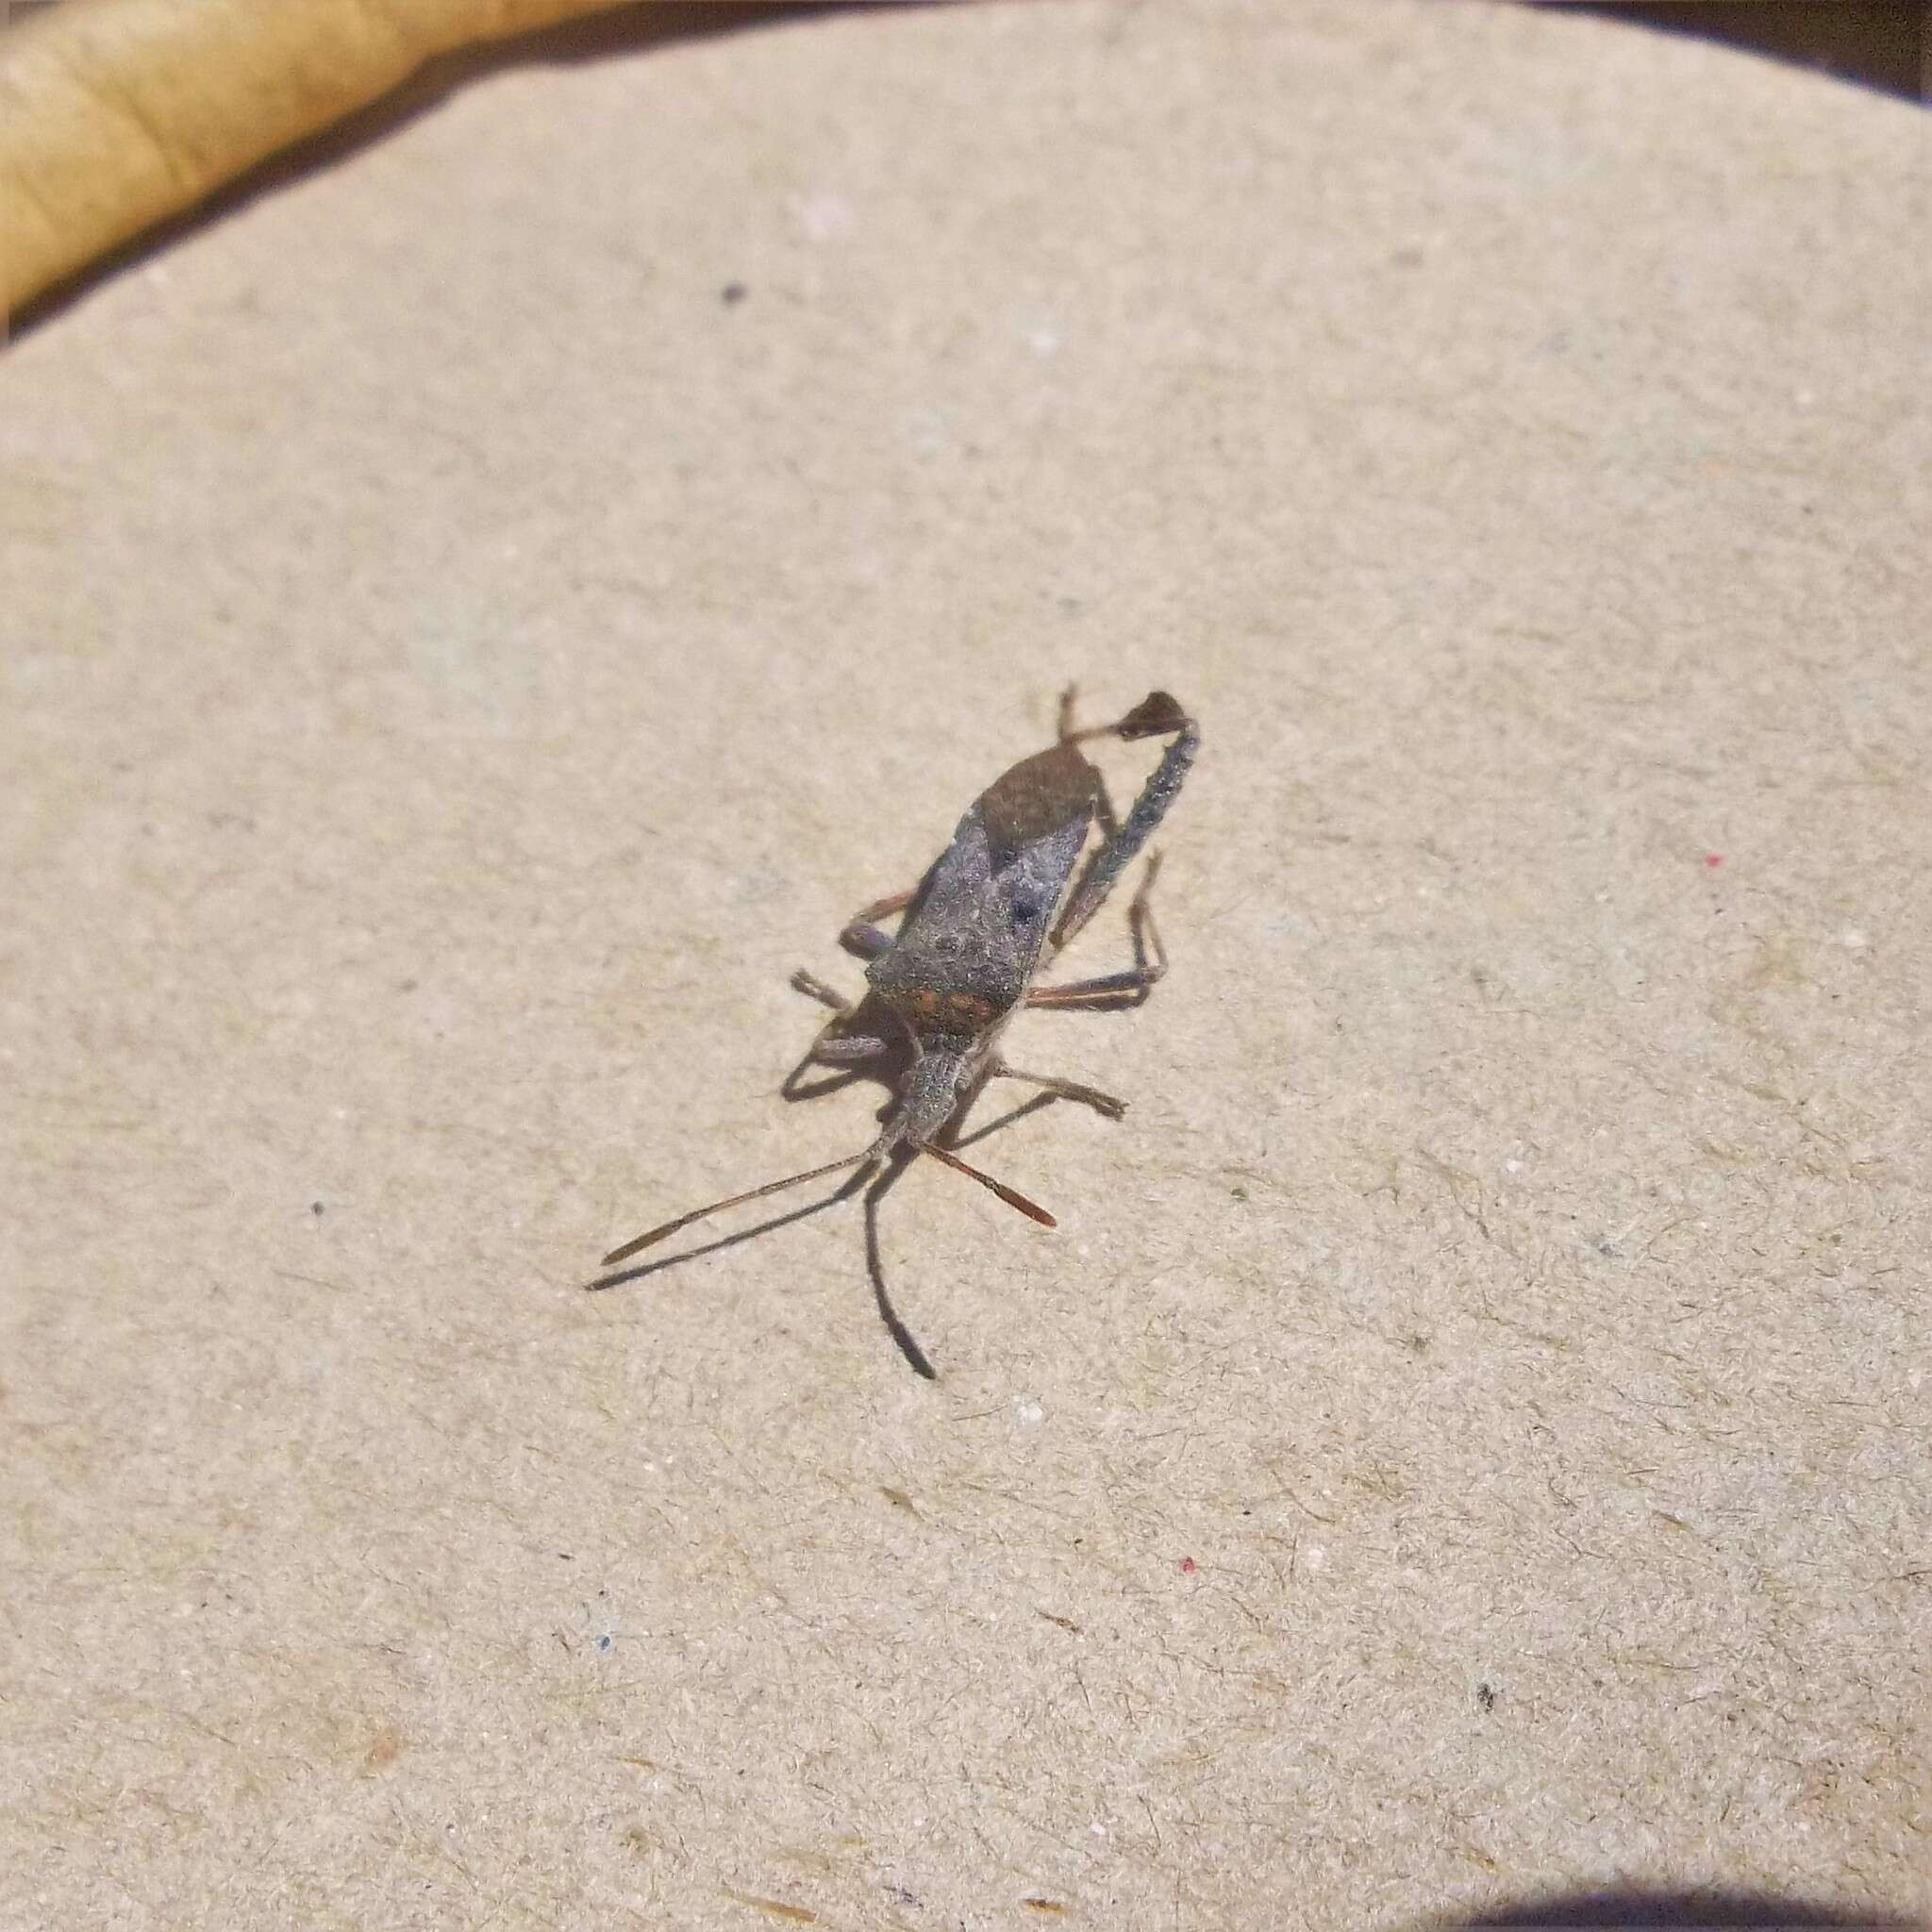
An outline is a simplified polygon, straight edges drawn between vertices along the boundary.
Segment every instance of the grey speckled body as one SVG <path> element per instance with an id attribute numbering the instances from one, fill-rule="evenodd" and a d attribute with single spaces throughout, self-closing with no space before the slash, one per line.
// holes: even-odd
<path id="1" fill-rule="evenodd" d="M 946 849 L 925 875 L 889 950 L 872 964 L 866 974 L 874 990 L 922 1042 L 961 1034 L 976 1035 L 1007 1017 L 1026 991 L 1092 822 L 1098 794 L 1098 774 L 1078 750 L 1069 744 L 1042 753 L 1013 768 L 963 815 Z"/>
<path id="2" fill-rule="evenodd" d="M 808 1058 L 848 1067 L 890 1056 L 897 1030 L 912 1049 L 899 1084 L 899 1103 L 875 1140 L 858 1155 L 726 1198 L 653 1229 L 605 1257 L 608 1266 L 717 1209 L 850 1166 L 873 1166 L 906 1148 L 966 1174 L 1043 1224 L 1055 1224 L 1047 1211 L 959 1158 L 941 1138 L 985 1081 L 996 1075 L 1018 1079 L 1119 1118 L 1125 1103 L 1079 1083 L 1020 1072 L 1000 1059 L 996 1043 L 1008 1021 L 1023 1005 L 1073 1007 L 1138 1004 L 1164 973 L 1166 964 L 1147 900 L 1158 861 L 1152 858 L 1128 913 L 1136 958 L 1131 969 L 1068 985 L 1039 988 L 1035 976 L 1099 908 L 1173 803 L 1198 747 L 1197 726 L 1172 696 L 1157 691 L 1112 724 L 1074 730 L 1071 691 L 1063 696 L 1058 742 L 1010 768 L 974 801 L 917 888 L 869 906 L 844 928 L 841 943 L 868 962 L 869 998 L 858 1007 L 803 971 L 792 983 L 836 1010 Z M 1124 822 L 1115 817 L 1100 773 L 1079 750 L 1080 741 L 1101 736 L 1172 740 Z M 904 915 L 896 936 L 872 923 L 894 912 Z M 1080 868 L 1096 822 L 1105 837 Z M 862 1029 L 861 1016 L 888 1024 L 883 1032 Z"/>
<path id="3" fill-rule="evenodd" d="M 1062 744 L 1016 765 L 969 808 L 907 908 L 899 933 L 866 973 L 874 994 L 908 1031 L 919 1049 L 891 1136 L 923 1142 L 938 1132 L 991 1058 L 998 1035 L 1024 996 L 1048 939 L 1051 923 L 1090 833 L 1099 796 L 1099 774 L 1073 744 Z"/>

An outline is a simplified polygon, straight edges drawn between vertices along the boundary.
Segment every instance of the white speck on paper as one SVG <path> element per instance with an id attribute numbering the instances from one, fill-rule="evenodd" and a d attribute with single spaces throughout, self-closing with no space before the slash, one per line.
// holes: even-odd
<path id="1" fill-rule="evenodd" d="M 792 210 L 808 240 L 820 243 L 837 240 L 852 232 L 856 225 L 856 212 L 850 201 L 829 191 L 793 197 Z"/>
<path id="2" fill-rule="evenodd" d="M 1063 336 L 1058 325 L 1049 320 L 1032 320 L 1021 326 L 1022 339 L 1034 355 L 1042 359 L 1047 359 L 1058 354 L 1063 342 Z"/>
<path id="3" fill-rule="evenodd" d="M 1043 1421 L 1043 1408 L 1039 1402 L 1029 1399 L 1021 1399 L 1015 1403 L 1015 1417 L 1022 1424 L 1036 1425 Z"/>
<path id="4" fill-rule="evenodd" d="M 941 410 L 930 407 L 918 407 L 908 411 L 905 420 L 905 433 L 908 443 L 916 456 L 933 458 L 950 452 L 953 441 L 945 416 Z"/>

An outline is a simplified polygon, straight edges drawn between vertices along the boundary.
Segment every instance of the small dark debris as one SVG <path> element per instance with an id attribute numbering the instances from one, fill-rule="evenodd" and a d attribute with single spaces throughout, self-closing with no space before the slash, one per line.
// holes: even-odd
<path id="1" fill-rule="evenodd" d="M 720 291 L 720 299 L 725 307 L 735 307 L 743 301 L 749 292 L 746 285 L 741 282 L 734 280 L 724 285 Z"/>
<path id="2" fill-rule="evenodd" d="M 1476 1698 L 1483 1710 L 1487 1712 L 1494 1709 L 1499 1701 L 1500 1693 L 1487 1682 L 1477 1684 Z"/>
<path id="3" fill-rule="evenodd" d="M 1230 1191 L 1231 1196 L 1235 1201 L 1245 1203 L 1249 1197 L 1247 1189 L 1241 1185 L 1234 1185 Z"/>
<path id="4" fill-rule="evenodd" d="M 318 1218 L 325 1213 L 325 1204 L 318 1200 L 311 1203 L 311 1213 Z"/>

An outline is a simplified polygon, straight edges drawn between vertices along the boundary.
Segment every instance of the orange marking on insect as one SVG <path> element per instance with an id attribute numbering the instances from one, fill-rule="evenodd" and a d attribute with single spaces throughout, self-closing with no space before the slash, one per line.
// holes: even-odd
<path id="1" fill-rule="evenodd" d="M 977 1033 L 991 1026 L 1000 1016 L 998 1008 L 982 996 L 969 991 L 942 991 L 935 989 L 912 987 L 893 990 L 889 1000 L 917 1033 L 945 1031 Z"/>

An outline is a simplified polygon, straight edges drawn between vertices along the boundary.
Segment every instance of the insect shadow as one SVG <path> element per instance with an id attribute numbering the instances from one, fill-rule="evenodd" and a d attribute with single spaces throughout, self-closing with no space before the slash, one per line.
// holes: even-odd
<path id="1" fill-rule="evenodd" d="M 1015 1068 L 998 1049 L 1006 1025 L 1024 1008 L 1106 1011 L 1142 1003 L 1167 968 L 1150 903 L 1160 859 L 1150 855 L 1127 912 L 1132 965 L 1081 981 L 1041 986 L 1037 976 L 1099 910 L 1174 803 L 1198 749 L 1198 726 L 1173 696 L 1158 690 L 1111 724 L 1076 729 L 1072 689 L 1062 694 L 1056 743 L 1010 768 L 974 801 L 919 885 L 865 906 L 839 934 L 842 949 L 866 962 L 867 991 L 855 1003 L 803 968 L 792 986 L 833 1012 L 779 1091 L 788 1102 L 816 1097 L 868 1077 L 889 1090 L 878 1134 L 856 1153 L 718 1199 L 650 1228 L 604 1256 L 607 1271 L 707 1216 L 851 1169 L 828 1196 L 666 1259 L 598 1277 L 587 1288 L 612 1288 L 802 1220 L 863 1191 L 868 1268 L 881 1318 L 912 1368 L 936 1380 L 932 1364 L 895 1311 L 886 1287 L 878 1231 L 878 1203 L 918 1155 L 967 1176 L 1039 1224 L 1055 1227 L 1055 1216 L 1014 1188 L 963 1159 L 958 1150 L 1057 1098 L 1077 1101 L 1112 1120 L 1123 1116 L 1127 1103 L 1085 1083 Z M 1086 741 L 1165 739 L 1163 755 L 1124 815 L 1115 810 L 1103 774 L 1081 752 Z M 991 1080 L 1010 1079 L 1037 1090 L 1027 1102 L 965 1138 L 963 1123 Z M 898 915 L 891 934 L 875 922 Z"/>

